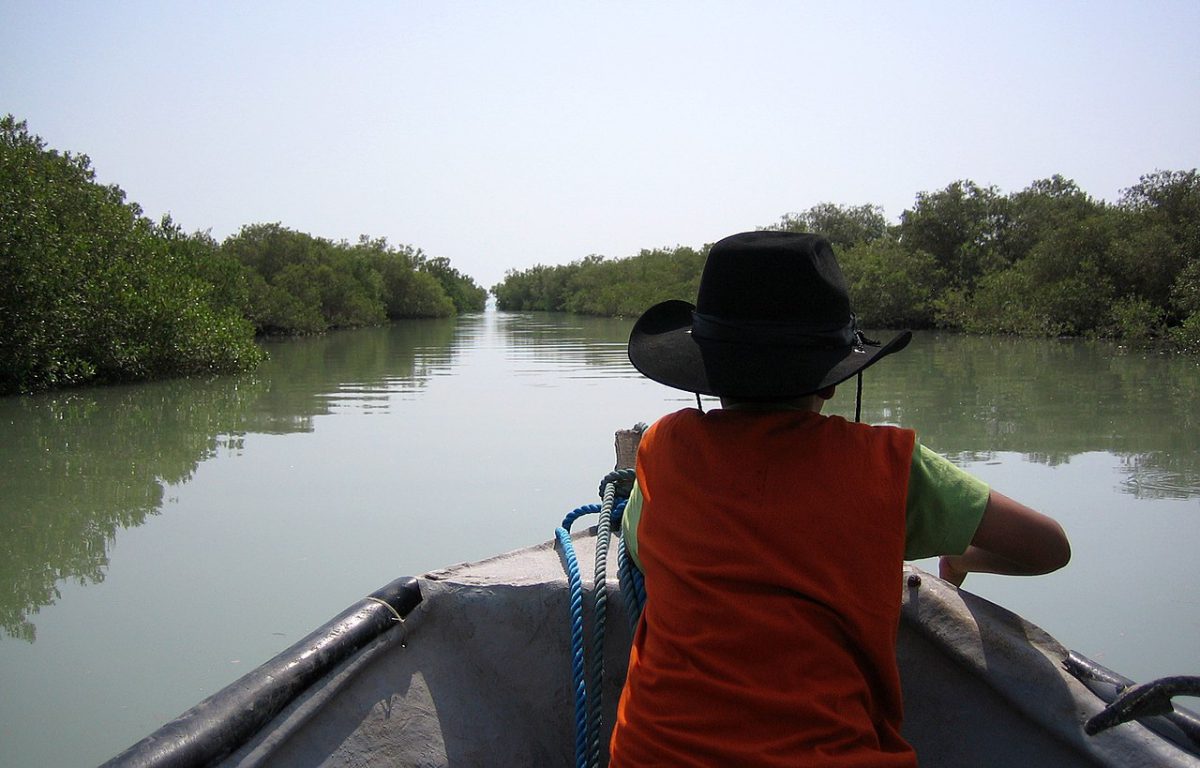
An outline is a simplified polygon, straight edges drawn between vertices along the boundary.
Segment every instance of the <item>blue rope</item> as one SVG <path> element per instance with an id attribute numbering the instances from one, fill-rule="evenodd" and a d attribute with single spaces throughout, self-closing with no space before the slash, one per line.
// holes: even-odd
<path id="1" fill-rule="evenodd" d="M 575 748 L 577 768 L 587 768 L 587 751 L 589 743 L 589 730 L 586 681 L 584 667 L 583 623 L 583 588 L 576 554 L 569 533 L 572 523 L 580 516 L 601 511 L 599 505 L 589 504 L 578 508 L 569 514 L 554 533 L 563 551 L 568 579 L 569 603 L 571 621 L 572 681 L 575 694 L 575 715 L 576 737 Z"/>
<path id="2" fill-rule="evenodd" d="M 571 512 L 554 533 L 562 549 L 567 571 L 571 625 L 572 682 L 575 690 L 576 751 L 576 768 L 596 768 L 600 765 L 601 737 L 603 726 L 604 643 L 607 607 L 607 554 L 613 524 L 619 525 L 634 477 L 633 470 L 617 470 L 605 477 L 601 484 L 602 505 L 584 505 Z M 570 535 L 570 527 L 581 515 L 597 513 L 601 515 L 597 526 L 596 559 L 594 574 L 594 600 L 591 676 L 585 674 L 583 603 L 583 589 L 577 556 Z M 623 542 L 618 542 L 618 568 L 622 567 Z"/>

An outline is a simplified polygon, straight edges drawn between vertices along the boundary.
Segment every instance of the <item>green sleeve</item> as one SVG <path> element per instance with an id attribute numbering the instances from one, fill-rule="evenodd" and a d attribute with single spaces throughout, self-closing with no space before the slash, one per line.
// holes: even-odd
<path id="1" fill-rule="evenodd" d="M 918 442 L 914 449 L 910 471 L 907 505 L 905 559 L 912 560 L 941 555 L 960 555 L 970 543 L 982 517 L 990 492 L 989 486 Z"/>
<path id="2" fill-rule="evenodd" d="M 641 565 L 638 553 L 637 530 L 642 508 L 642 498 L 639 486 L 635 481 L 622 516 L 621 527 L 626 551 L 637 567 L 641 570 Z"/>

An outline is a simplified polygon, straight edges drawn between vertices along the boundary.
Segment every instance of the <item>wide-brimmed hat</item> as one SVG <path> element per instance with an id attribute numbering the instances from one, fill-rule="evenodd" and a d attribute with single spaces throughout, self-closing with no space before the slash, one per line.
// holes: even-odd
<path id="1" fill-rule="evenodd" d="M 912 335 L 906 330 L 882 345 L 866 338 L 857 327 L 844 278 L 829 242 L 819 235 L 776 231 L 755 231 L 730 236 L 712 245 L 702 274 L 696 305 L 675 299 L 651 306 L 635 323 L 627 348 L 632 364 L 647 377 L 671 387 L 700 394 L 749 399 L 797 397 L 843 382 L 883 357 L 906 347 Z"/>

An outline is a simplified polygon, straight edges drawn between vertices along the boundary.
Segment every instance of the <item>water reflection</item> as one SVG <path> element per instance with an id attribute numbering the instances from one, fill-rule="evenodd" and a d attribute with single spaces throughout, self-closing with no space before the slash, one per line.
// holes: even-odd
<path id="1" fill-rule="evenodd" d="M 863 419 L 875 423 L 894 423 L 916 427 L 929 446 L 963 462 L 991 461 L 1001 453 L 1020 453 L 1025 460 L 1053 466 L 1069 462 L 1073 456 L 1100 451 L 1118 456 L 1123 474 L 1120 489 L 1139 498 L 1194 498 L 1200 493 L 1200 359 L 1139 353 L 1104 342 L 973 337 L 919 332 L 907 349 L 870 370 L 865 378 Z M 520 375 L 553 370 L 561 376 L 577 378 L 621 378 L 639 375 L 628 362 L 625 347 L 633 321 L 534 312 L 501 314 L 496 324 Z M 844 394 L 836 400 L 837 407 L 849 411 L 851 398 Z"/>
<path id="2" fill-rule="evenodd" d="M 501 313 L 497 320 L 497 329 L 506 344 L 507 357 L 515 363 L 517 375 L 538 373 L 552 369 L 564 377 L 589 379 L 635 377 L 639 375 L 628 361 L 626 346 L 632 321 L 619 318 L 596 318 L 544 312 Z"/>
<path id="3" fill-rule="evenodd" d="M 1200 399 L 1200 362 L 1194 358 L 1136 354 L 1106 343 L 1075 341 L 1037 341 L 919 334 L 907 351 L 884 362 L 866 377 L 864 418 L 918 426 L 929 446 L 964 460 L 987 461 L 1000 452 L 1020 452 L 1027 460 L 1052 465 L 1065 463 L 1078 454 L 1101 451 L 1119 456 L 1125 473 L 1124 490 L 1142 498 L 1192 498 L 1200 492 L 1200 434 L 1196 410 Z"/>
<path id="4" fill-rule="evenodd" d="M 448 374 L 458 351 L 472 339 L 472 331 L 483 323 L 483 315 L 472 315 L 461 319 L 411 320 L 383 327 L 334 332 L 313 338 L 288 339 L 269 342 L 267 348 L 272 357 L 255 373 L 258 377 L 271 382 L 270 391 L 263 396 L 261 410 L 278 420 L 286 432 L 311 431 L 311 418 L 347 408 L 361 411 L 386 410 L 391 399 L 417 396 L 431 377 Z"/>
<path id="5" fill-rule="evenodd" d="M 200 457 L 213 450 L 211 436 L 198 431 L 147 447 L 142 423 L 168 422 L 178 414 L 164 397 L 135 397 L 127 390 L 102 402 L 83 394 L 4 400 L 3 443 L 0 447 L 0 595 L 0 625 L 6 634 L 32 642 L 36 631 L 26 617 L 59 597 L 57 582 L 69 578 L 83 583 L 103 581 L 108 547 L 119 528 L 139 525 L 162 505 L 162 478 L 169 481 L 189 478 Z"/>
<path id="6" fill-rule="evenodd" d="M 488 375 L 540 376 L 539 386 L 569 386 L 569 381 L 637 378 L 624 353 L 631 320 L 580 318 L 554 313 L 488 313 L 450 320 L 422 321 L 270 344 L 271 358 L 255 375 L 83 390 L 37 397 L 0 399 L 0 627 L 5 634 L 33 642 L 36 630 L 28 617 L 59 598 L 57 585 L 69 579 L 83 584 L 103 581 L 109 549 L 119 529 L 140 525 L 162 508 L 165 487 L 189 481 L 201 463 L 218 454 L 237 455 L 250 433 L 283 434 L 314 431 L 317 417 L 342 413 L 381 414 L 400 401 L 420 398 L 434 378 L 455 375 L 479 352 L 495 353 L 504 364 Z M 1200 369 L 1195 358 L 1144 356 L 1101 343 L 991 339 L 919 334 L 909 349 L 868 372 L 864 392 L 864 419 L 916 426 L 929 446 L 962 460 L 980 463 L 1010 452 L 1053 467 L 1086 453 L 1103 452 L 1119 457 L 1117 492 L 1152 499 L 1200 497 L 1200 432 L 1196 414 L 1200 397 Z M 853 407 L 843 394 L 837 408 Z"/>
<path id="7" fill-rule="evenodd" d="M 449 372 L 462 341 L 481 319 L 417 321 L 386 327 L 269 344 L 271 359 L 252 375 L 157 382 L 143 385 L 84 389 L 43 396 L 0 398 L 0 629 L 8 636 L 34 642 L 37 632 L 29 617 L 59 597 L 58 583 L 70 580 L 82 584 L 103 582 L 110 549 L 118 530 L 140 525 L 162 508 L 165 487 L 190 481 L 200 463 L 223 451 L 236 456 L 248 433 L 282 434 L 312 431 L 315 417 L 348 408 L 369 412 L 386 407 L 390 398 L 415 396 L 430 377 Z"/>

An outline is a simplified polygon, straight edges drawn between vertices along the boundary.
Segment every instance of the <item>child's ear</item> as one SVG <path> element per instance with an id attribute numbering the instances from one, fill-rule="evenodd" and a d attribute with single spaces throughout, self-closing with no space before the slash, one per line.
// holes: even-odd
<path id="1" fill-rule="evenodd" d="M 836 391 L 836 385 L 833 385 L 820 390 L 816 392 L 817 396 L 826 401 L 832 399 Z"/>

